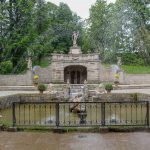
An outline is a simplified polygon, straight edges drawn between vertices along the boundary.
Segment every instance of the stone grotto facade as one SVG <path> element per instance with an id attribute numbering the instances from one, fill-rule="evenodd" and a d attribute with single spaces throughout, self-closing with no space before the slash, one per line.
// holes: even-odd
<path id="1" fill-rule="evenodd" d="M 73 45 L 70 49 L 69 53 L 67 54 L 60 54 L 54 53 L 50 56 L 46 58 L 44 58 L 49 60 L 49 66 L 45 68 L 40 68 L 42 67 L 38 66 L 32 68 L 32 63 L 31 58 L 29 58 L 28 63 L 28 70 L 26 74 L 10 75 L 0 75 L 0 86 L 28 86 L 33 84 L 33 79 L 34 75 L 38 75 L 39 77 L 39 82 L 47 84 L 51 83 L 56 84 L 65 84 L 69 82 L 71 84 L 83 84 L 86 80 L 88 84 L 98 84 L 104 82 L 114 82 L 115 80 L 115 74 L 117 70 L 118 66 L 116 65 L 105 66 L 101 64 L 101 62 L 100 57 L 98 53 L 93 53 L 83 54 L 80 47 L 77 44 L 78 33 L 74 32 L 72 36 L 73 41 Z M 126 74 L 124 71 L 120 70 L 119 72 L 120 76 L 119 81 L 122 84 L 150 84 L 150 74 Z"/>

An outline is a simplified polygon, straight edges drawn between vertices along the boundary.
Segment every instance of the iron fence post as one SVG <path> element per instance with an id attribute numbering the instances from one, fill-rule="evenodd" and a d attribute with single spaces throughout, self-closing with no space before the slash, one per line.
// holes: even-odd
<path id="1" fill-rule="evenodd" d="M 56 106 L 55 104 L 56 108 L 56 126 L 58 129 L 59 125 L 59 102 L 56 102 Z"/>
<path id="2" fill-rule="evenodd" d="M 105 126 L 105 102 L 102 102 L 101 105 L 101 122 L 102 126 Z"/>
<path id="3" fill-rule="evenodd" d="M 15 110 L 15 103 L 13 101 L 12 106 L 12 113 L 13 117 L 12 115 L 13 119 L 12 117 L 13 121 L 13 127 L 17 126 L 16 125 L 16 121 Z"/>
<path id="4" fill-rule="evenodd" d="M 149 101 L 147 101 L 147 117 L 146 115 L 147 119 L 147 126 L 149 126 Z"/>

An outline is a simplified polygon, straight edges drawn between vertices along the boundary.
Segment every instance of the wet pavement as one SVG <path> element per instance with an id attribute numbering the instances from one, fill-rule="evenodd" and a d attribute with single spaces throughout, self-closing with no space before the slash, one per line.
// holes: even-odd
<path id="1" fill-rule="evenodd" d="M 150 133 L 144 132 L 123 133 L 108 133 L 104 134 L 96 133 L 75 133 L 57 134 L 46 132 L 47 133 L 31 132 L 18 132 L 14 133 L 8 132 L 0 132 L 0 150 L 149 150 L 150 148 Z"/>

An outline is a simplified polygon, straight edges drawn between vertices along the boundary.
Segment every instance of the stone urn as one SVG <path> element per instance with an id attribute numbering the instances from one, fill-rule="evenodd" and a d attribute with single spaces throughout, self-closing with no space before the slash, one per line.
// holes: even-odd
<path id="1" fill-rule="evenodd" d="M 78 115 L 80 119 L 80 124 L 85 124 L 86 122 L 87 113 L 85 112 L 81 112 L 79 113 L 78 114 Z"/>

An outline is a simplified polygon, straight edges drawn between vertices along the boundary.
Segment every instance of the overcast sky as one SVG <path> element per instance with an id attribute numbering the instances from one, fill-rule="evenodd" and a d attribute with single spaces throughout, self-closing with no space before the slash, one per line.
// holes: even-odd
<path id="1" fill-rule="evenodd" d="M 45 0 L 48 1 L 52 2 L 54 3 L 58 5 L 59 5 L 60 1 L 61 2 L 67 3 L 69 7 L 70 7 L 72 11 L 77 13 L 78 15 L 79 16 L 83 18 L 84 18 L 84 19 L 89 17 L 89 9 L 91 6 L 93 4 L 97 1 L 95 0 Z M 111 2 L 115 2 L 117 0 L 106 0 L 109 2 L 107 3 Z"/>

